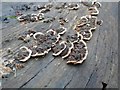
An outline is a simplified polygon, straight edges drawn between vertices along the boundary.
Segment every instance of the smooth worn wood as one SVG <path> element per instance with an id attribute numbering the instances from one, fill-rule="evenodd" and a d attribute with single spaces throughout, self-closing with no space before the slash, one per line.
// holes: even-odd
<path id="1" fill-rule="evenodd" d="M 106 83 L 107 85 L 106 89 L 107 88 L 118 88 L 118 7 L 118 3 L 112 2 L 106 2 L 102 3 L 102 8 L 100 8 L 100 13 L 98 17 L 98 19 L 104 20 L 103 21 L 103 25 L 97 27 L 96 31 L 93 32 L 93 36 L 91 40 L 87 42 L 86 41 L 89 52 L 88 56 L 86 60 L 83 64 L 79 65 L 67 65 L 65 60 L 64 60 L 60 57 L 53 57 L 51 52 L 47 55 L 44 57 L 35 58 L 31 58 L 28 62 L 25 63 L 26 66 L 22 69 L 17 71 L 17 77 L 15 77 L 11 76 L 10 78 L 6 79 L 3 80 L 2 84 L 3 88 L 64 88 L 62 89 L 71 88 L 101 88 L 103 87 L 102 83 Z M 34 29 L 38 31 L 44 32 L 49 29 L 52 28 L 57 28 L 61 25 L 56 21 L 51 22 L 53 23 L 42 23 L 40 22 L 30 23 L 23 25 L 17 24 L 15 27 L 11 28 L 5 28 L 3 33 L 3 51 L 2 55 L 4 56 L 7 55 L 6 49 L 10 47 L 13 51 L 17 50 L 20 46 L 25 45 L 22 41 L 18 41 L 15 37 L 17 37 L 19 33 L 23 32 L 27 29 Z M 53 8 L 52 9 L 51 11 L 46 14 L 47 15 L 53 17 L 59 18 L 60 17 L 64 17 L 66 18 L 70 21 L 64 25 L 67 29 L 69 31 L 73 30 L 73 27 L 76 21 L 82 16 L 88 14 L 87 11 L 87 7 L 83 6 L 80 2 L 80 9 L 76 11 L 69 11 L 65 9 L 63 9 L 61 13 L 57 13 L 59 12 Z M 5 42 L 5 40 L 10 38 L 11 36 L 12 40 L 8 42 Z M 55 7 L 57 5 L 60 3 L 56 3 Z M 7 31 L 9 33 L 4 33 Z"/>

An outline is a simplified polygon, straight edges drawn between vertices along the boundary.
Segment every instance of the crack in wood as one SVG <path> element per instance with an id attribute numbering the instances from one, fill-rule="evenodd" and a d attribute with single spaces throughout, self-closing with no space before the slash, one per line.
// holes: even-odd
<path id="1" fill-rule="evenodd" d="M 69 82 L 63 87 L 63 90 L 65 90 L 68 85 L 72 82 L 74 75 L 73 73 L 71 80 L 70 78 Z"/>
<path id="2" fill-rule="evenodd" d="M 48 86 L 52 80 L 51 78 L 49 81 L 44 87 L 48 87 Z"/>
<path id="3" fill-rule="evenodd" d="M 102 90 L 106 90 L 107 84 L 108 83 L 102 82 L 103 88 L 102 86 Z"/>

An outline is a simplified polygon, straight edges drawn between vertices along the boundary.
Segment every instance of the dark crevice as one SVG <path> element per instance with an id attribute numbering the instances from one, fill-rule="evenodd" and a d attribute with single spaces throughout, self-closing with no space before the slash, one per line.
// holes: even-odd
<path id="1" fill-rule="evenodd" d="M 48 87 L 48 86 L 52 80 L 51 78 L 50 81 L 44 86 L 45 88 Z"/>
<path id="2" fill-rule="evenodd" d="M 68 82 L 63 88 L 63 90 L 65 90 L 67 86 L 71 83 L 76 73 L 74 72 L 71 78 Z"/>
<path id="3" fill-rule="evenodd" d="M 49 62 L 43 69 L 47 68 L 49 65 L 50 64 L 56 59 L 54 58 L 55 59 L 51 59 L 53 60 Z"/>
<path id="4" fill-rule="evenodd" d="M 85 89 L 89 83 L 94 72 L 94 69 L 90 76 L 85 86 Z"/>
<path id="5" fill-rule="evenodd" d="M 102 86 L 102 90 L 106 90 L 107 84 L 108 83 L 102 82 L 103 88 Z"/>
<path id="6" fill-rule="evenodd" d="M 69 85 L 72 80 L 71 78 L 70 81 L 65 85 L 63 90 L 65 90 L 65 88 Z"/>
<path id="7" fill-rule="evenodd" d="M 66 87 L 70 84 L 73 79 L 74 73 L 71 79 L 70 79 L 68 83 L 64 86 L 63 90 L 65 90 Z"/>

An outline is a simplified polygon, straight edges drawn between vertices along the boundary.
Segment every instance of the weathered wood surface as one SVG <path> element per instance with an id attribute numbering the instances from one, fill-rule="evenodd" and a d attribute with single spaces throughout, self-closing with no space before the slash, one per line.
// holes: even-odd
<path id="1" fill-rule="evenodd" d="M 100 13 L 98 18 L 103 20 L 104 22 L 102 26 L 98 27 L 96 31 L 93 33 L 93 37 L 92 38 L 87 44 L 89 52 L 87 60 L 81 65 L 76 65 L 78 66 L 72 65 L 67 65 L 65 61 L 59 57 L 53 57 L 51 52 L 47 55 L 44 57 L 34 59 L 30 59 L 26 64 L 25 68 L 18 70 L 16 79 L 15 77 L 11 77 L 5 80 L 3 80 L 2 84 L 3 88 L 65 88 L 101 88 L 103 87 L 102 82 L 106 83 L 107 84 L 107 88 L 117 88 L 118 86 L 118 34 L 118 12 L 117 8 L 118 4 L 116 3 L 110 3 L 106 2 L 108 3 L 102 3 L 102 8 L 100 9 Z M 53 23 L 47 24 L 39 22 L 35 23 L 31 23 L 23 25 L 19 25 L 19 24 L 13 27 L 3 29 L 3 55 L 6 55 L 6 49 L 10 47 L 14 50 L 18 49 L 18 48 L 24 44 L 23 42 L 17 40 L 15 37 L 17 37 L 19 33 L 23 32 L 27 29 L 32 28 L 38 31 L 46 30 L 50 28 L 55 28 L 59 27 L 59 25 L 55 20 Z M 54 17 L 54 16 L 58 18 L 62 16 L 68 18 L 69 21 L 70 19 L 70 23 L 64 25 L 68 28 L 68 30 L 72 29 L 73 25 L 77 19 L 81 17 L 82 16 L 87 14 L 87 8 L 81 4 L 81 8 L 77 11 L 71 11 L 63 10 L 62 13 L 58 13 L 53 9 L 46 15 L 50 16 L 49 15 Z M 5 42 L 6 39 L 10 39 L 11 38 L 10 42 Z"/>

